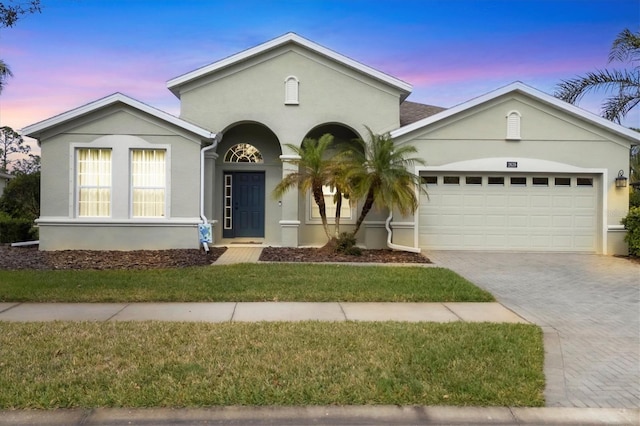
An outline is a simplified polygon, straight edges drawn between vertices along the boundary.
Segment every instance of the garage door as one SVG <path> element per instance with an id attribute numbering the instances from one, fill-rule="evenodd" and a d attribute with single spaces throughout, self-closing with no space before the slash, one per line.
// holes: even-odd
<path id="1" fill-rule="evenodd" d="M 599 178 L 594 175 L 548 175 L 456 173 L 445 173 L 431 174 L 422 172 L 422 179 L 430 196 L 421 195 L 419 218 L 419 246 L 426 249 L 500 250 L 545 251 L 572 251 L 595 252 L 598 239 L 597 232 L 598 204 L 597 189 Z"/>

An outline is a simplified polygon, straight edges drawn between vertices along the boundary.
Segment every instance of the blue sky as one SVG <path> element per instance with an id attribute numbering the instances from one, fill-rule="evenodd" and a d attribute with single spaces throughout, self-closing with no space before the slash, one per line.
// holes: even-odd
<path id="1" fill-rule="evenodd" d="M 607 66 L 609 48 L 616 35 L 625 27 L 637 32 L 640 22 L 640 0 L 342 0 L 319 1 L 109 0 L 42 0 L 42 13 L 24 17 L 14 28 L 0 29 L 0 57 L 10 66 L 14 76 L 0 96 L 0 125 L 18 129 L 118 91 L 173 114 L 179 114 L 179 101 L 166 88 L 165 81 L 291 31 L 338 52 L 410 83 L 415 88 L 409 100 L 446 107 L 450 107 L 515 81 L 520 81 L 551 94 L 560 80 Z M 598 98 L 589 97 L 580 106 L 598 113 Z M 637 112 L 625 124 L 639 126 Z"/>

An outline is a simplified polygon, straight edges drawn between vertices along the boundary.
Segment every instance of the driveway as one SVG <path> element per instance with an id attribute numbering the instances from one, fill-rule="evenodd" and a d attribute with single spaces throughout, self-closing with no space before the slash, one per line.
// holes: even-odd
<path id="1" fill-rule="evenodd" d="M 525 318 L 543 328 L 545 345 L 546 404 L 550 407 L 575 407 L 640 408 L 640 264 L 622 258 L 584 254 L 434 251 L 425 253 L 435 264 L 452 269 L 481 287 L 493 293 L 500 302 Z"/>

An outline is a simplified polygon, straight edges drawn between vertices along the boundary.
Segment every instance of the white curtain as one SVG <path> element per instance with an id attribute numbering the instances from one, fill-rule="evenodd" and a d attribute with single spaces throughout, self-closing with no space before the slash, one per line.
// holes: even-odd
<path id="1" fill-rule="evenodd" d="M 107 149 L 78 149 L 78 174 L 77 178 L 78 190 L 78 215 L 90 217 L 107 217 L 111 215 L 111 150 Z"/>
<path id="2" fill-rule="evenodd" d="M 132 212 L 134 217 L 165 217 L 165 187 L 166 183 L 165 150 L 134 150 L 132 153 L 132 193 L 133 207 Z"/>

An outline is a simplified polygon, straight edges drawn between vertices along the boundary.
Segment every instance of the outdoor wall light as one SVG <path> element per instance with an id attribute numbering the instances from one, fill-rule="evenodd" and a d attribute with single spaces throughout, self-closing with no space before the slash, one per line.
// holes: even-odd
<path id="1" fill-rule="evenodd" d="M 615 179 L 615 184 L 617 188 L 622 188 L 627 187 L 627 184 L 628 178 L 624 176 L 624 174 L 623 170 L 620 170 L 617 177 Z"/>

